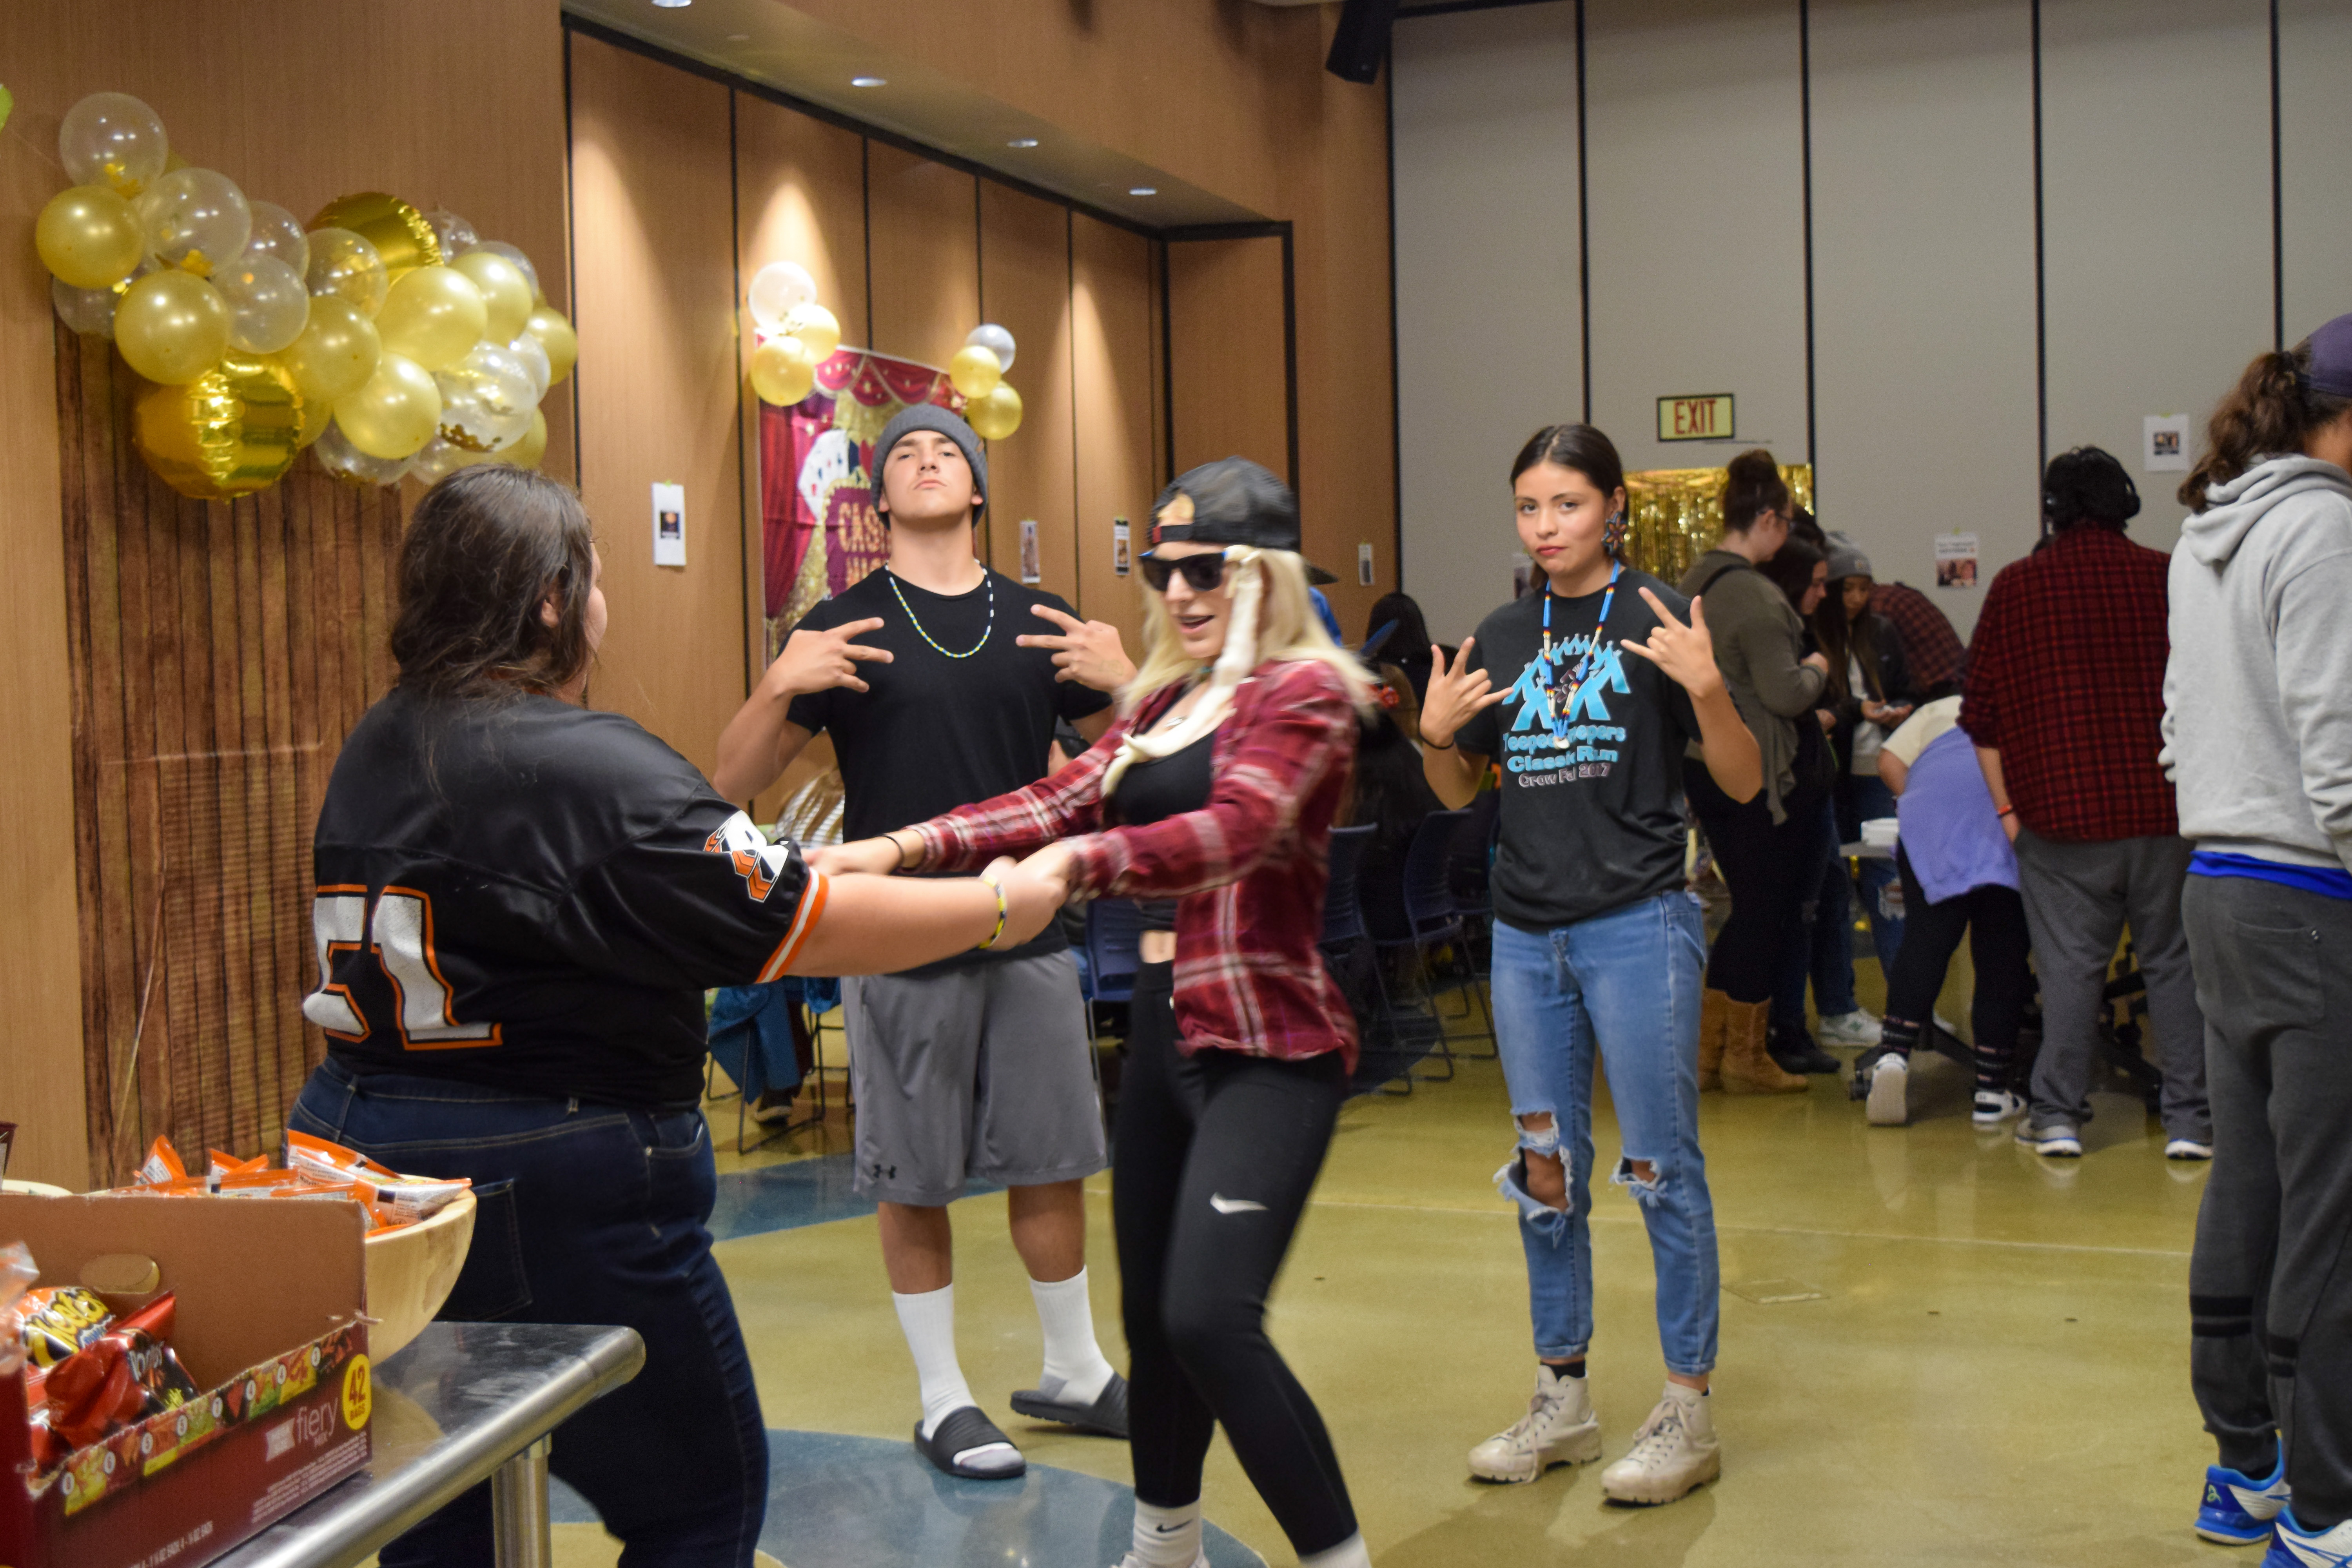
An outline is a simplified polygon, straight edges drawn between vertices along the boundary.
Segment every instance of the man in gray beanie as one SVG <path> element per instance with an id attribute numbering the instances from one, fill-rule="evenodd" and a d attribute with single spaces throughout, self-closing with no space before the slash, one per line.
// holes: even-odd
<path id="1" fill-rule="evenodd" d="M 1059 926 L 1019 947 L 984 950 L 906 974 L 845 978 L 845 1008 L 857 1115 L 855 1190 L 877 1201 L 884 1262 L 918 1374 L 923 1412 L 915 1446 L 941 1472 L 978 1479 L 1022 1475 L 1023 1457 L 974 1401 L 955 1352 L 950 1203 L 972 1179 L 1007 1187 L 1013 1242 L 1028 1270 L 1045 1335 L 1040 1386 L 1011 1395 L 1020 1414 L 1125 1437 L 1127 1389 L 1095 1338 L 1085 1264 L 1084 1179 L 1108 1163 L 1076 965 Z M 1066 720 L 1092 742 L 1113 719 L 1109 694 L 1133 675 L 1115 626 L 1079 620 L 1066 601 L 993 573 L 976 559 L 975 525 L 987 499 L 987 456 L 974 430 L 950 410 L 926 404 L 903 408 L 874 445 L 872 488 L 890 540 L 887 565 L 810 610 L 720 740 L 716 786 L 740 801 L 766 790 L 821 731 L 830 737 L 844 778 L 845 837 L 887 845 L 888 830 L 1026 786 L 1045 774 L 1055 723 Z M 900 870 L 838 848 L 813 850 L 810 862 L 826 874 Z"/>

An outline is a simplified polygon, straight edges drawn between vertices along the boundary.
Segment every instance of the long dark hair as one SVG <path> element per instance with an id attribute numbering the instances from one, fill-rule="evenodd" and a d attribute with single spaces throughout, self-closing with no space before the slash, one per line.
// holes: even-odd
<path id="1" fill-rule="evenodd" d="M 1790 492 L 1770 451 L 1759 447 L 1738 455 L 1728 463 L 1720 501 L 1726 532 L 1746 532 L 1762 512 L 1785 510 L 1790 506 Z"/>
<path id="2" fill-rule="evenodd" d="M 573 490 L 541 474 L 498 463 L 464 468 L 438 483 L 419 501 L 402 542 L 398 562 L 399 606 L 390 638 L 402 688 L 427 697 L 497 700 L 527 692 L 551 693 L 586 670 L 593 656 L 585 622 L 594 569 L 592 526 Z M 551 593 L 559 607 L 555 626 L 546 625 L 540 609 Z"/>
<path id="3" fill-rule="evenodd" d="M 1402 593 L 1390 593 L 1376 600 L 1366 618 L 1364 635 L 1367 641 L 1385 626 L 1394 625 L 1378 649 L 1371 650 L 1372 658 L 1396 665 L 1410 676 L 1417 671 L 1424 683 L 1430 671 L 1432 641 L 1423 611 L 1414 599 Z"/>
<path id="4" fill-rule="evenodd" d="M 1587 424 L 1555 424 L 1538 430 L 1520 449 L 1510 468 L 1509 480 L 1513 484 L 1531 468 L 1548 463 L 1582 474 L 1607 499 L 1625 486 L 1622 459 L 1612 442 L 1604 433 Z M 1605 543 L 1609 555 L 1619 556 L 1623 549 L 1622 531 L 1619 528 Z"/>
<path id="5" fill-rule="evenodd" d="M 1804 542 L 1791 537 L 1758 569 L 1781 589 L 1793 609 L 1800 609 L 1804 595 L 1811 588 L 1813 569 L 1826 559 L 1822 552 Z"/>
<path id="6" fill-rule="evenodd" d="M 1829 661 L 1829 691 L 1841 704 L 1859 695 L 1850 690 L 1849 658 L 1860 661 L 1867 697 L 1873 701 L 1886 701 L 1884 673 L 1876 642 L 1875 617 L 1866 605 L 1859 616 L 1849 618 L 1844 608 L 1843 592 L 1843 579 L 1832 579 L 1827 595 L 1810 620 L 1816 645 Z"/>
<path id="7" fill-rule="evenodd" d="M 2288 352 L 2265 352 L 2255 356 L 2211 415 L 2207 432 L 2207 449 L 2178 490 L 2178 500 L 2198 513 L 2208 508 L 2208 488 L 2229 483 L 2270 456 L 2302 453 L 2307 437 L 2352 408 L 2352 400 L 2312 389 L 2306 384 L 2313 354 L 2308 338 Z"/>

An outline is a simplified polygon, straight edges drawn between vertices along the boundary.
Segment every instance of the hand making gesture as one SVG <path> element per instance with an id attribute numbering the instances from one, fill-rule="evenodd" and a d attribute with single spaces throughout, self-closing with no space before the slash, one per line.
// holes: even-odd
<path id="1" fill-rule="evenodd" d="M 1076 681 L 1091 689 L 1113 693 L 1135 674 L 1134 667 L 1125 655 L 1118 628 L 1103 621 L 1084 621 L 1045 605 L 1032 605 L 1032 613 L 1062 627 L 1061 635 L 1043 634 L 1022 635 L 1015 638 L 1019 647 L 1053 649 L 1057 681 Z"/>
<path id="2" fill-rule="evenodd" d="M 1639 592 L 1658 619 L 1646 642 L 1621 641 L 1621 647 L 1651 662 L 1685 689 L 1694 700 L 1705 700 L 1722 685 L 1699 598 L 1690 600 L 1690 624 L 1681 623 L 1649 587 L 1643 587 Z"/>
<path id="3" fill-rule="evenodd" d="M 1475 637 L 1465 638 L 1451 665 L 1446 661 L 1442 647 L 1432 646 L 1432 672 L 1420 714 L 1420 738 L 1424 743 L 1442 749 L 1450 746 L 1461 727 L 1476 713 L 1499 703 L 1508 695 L 1508 689 L 1495 690 L 1487 670 L 1468 668 L 1468 660 Z"/>
<path id="4" fill-rule="evenodd" d="M 893 662 L 894 656 L 886 649 L 858 644 L 852 639 L 884 626 L 885 622 L 878 616 L 848 623 L 824 630 L 795 630 L 764 677 L 783 696 L 798 696 L 843 687 L 865 694 L 870 688 L 856 675 L 856 665 L 861 662 Z"/>

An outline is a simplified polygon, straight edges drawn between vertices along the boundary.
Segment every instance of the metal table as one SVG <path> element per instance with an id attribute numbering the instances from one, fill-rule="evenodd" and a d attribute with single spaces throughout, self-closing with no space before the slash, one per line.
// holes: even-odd
<path id="1" fill-rule="evenodd" d="M 349 1568 L 487 1478 L 492 1481 L 499 1568 L 545 1568 L 551 1559 L 546 1436 L 578 1409 L 635 1377 L 645 1362 L 640 1335 L 627 1328 L 509 1323 L 436 1323 L 376 1371 L 370 1469 L 340 1484 L 216 1561 L 220 1568 Z"/>

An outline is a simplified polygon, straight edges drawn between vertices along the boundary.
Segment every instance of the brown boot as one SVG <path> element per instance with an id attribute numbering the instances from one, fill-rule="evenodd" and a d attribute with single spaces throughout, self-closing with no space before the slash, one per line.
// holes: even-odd
<path id="1" fill-rule="evenodd" d="M 1726 1032 L 1730 1010 L 1733 1005 L 1726 993 L 1710 987 L 1704 990 L 1698 1042 L 1697 1070 L 1698 1088 L 1703 1092 L 1719 1090 L 1724 1087 L 1721 1071 L 1726 1044 Z"/>
<path id="2" fill-rule="evenodd" d="M 1769 1001 L 1744 1004 L 1726 1000 L 1727 1026 L 1721 1072 L 1724 1091 L 1735 1095 L 1803 1092 L 1810 1087 L 1807 1078 L 1784 1071 L 1767 1052 Z"/>

